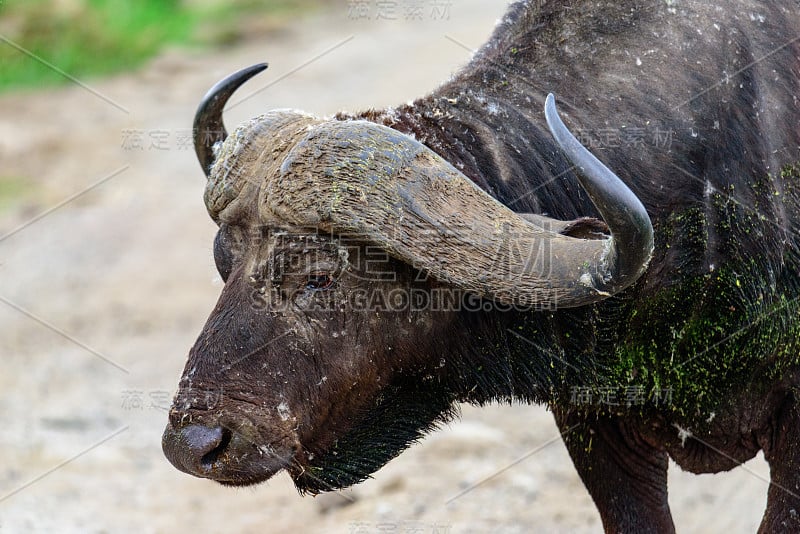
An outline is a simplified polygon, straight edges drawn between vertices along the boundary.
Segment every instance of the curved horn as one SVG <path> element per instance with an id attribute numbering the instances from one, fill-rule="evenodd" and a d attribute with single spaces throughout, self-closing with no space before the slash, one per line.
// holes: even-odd
<path id="1" fill-rule="evenodd" d="M 597 302 L 631 285 L 644 272 L 652 250 L 652 227 L 641 203 L 616 176 L 584 153 L 563 142 L 564 127 L 557 132 L 577 166 L 586 174 L 581 180 L 611 227 L 612 237 L 600 240 L 587 240 L 564 236 L 555 231 L 564 223 L 541 216 L 534 225 L 493 198 L 430 149 L 410 137 L 382 125 L 361 121 L 329 121 L 307 128 L 300 140 L 289 150 L 278 171 L 268 177 L 259 199 L 264 221 L 317 227 L 342 234 L 355 234 L 386 249 L 391 255 L 457 288 L 499 301 L 529 307 L 573 307 Z"/>
<path id="2" fill-rule="evenodd" d="M 200 164 L 207 178 L 214 161 L 214 146 L 226 139 L 227 135 L 222 117 L 223 110 L 230 96 L 243 84 L 251 78 L 266 69 L 268 65 L 264 63 L 260 63 L 241 70 L 220 81 L 211 88 L 202 100 L 196 112 L 193 126 L 194 148 Z"/>
<path id="3" fill-rule="evenodd" d="M 556 108 L 554 95 L 548 94 L 545 104 L 545 114 L 547 123 L 553 136 L 564 153 L 579 170 L 578 179 L 610 229 L 614 264 L 611 269 L 611 279 L 607 284 L 606 291 L 613 293 L 627 286 L 640 277 L 650 260 L 654 246 L 654 233 L 651 221 L 643 204 L 626 185 L 575 138 L 563 123 Z"/>
<path id="4" fill-rule="evenodd" d="M 570 134 L 558 116 L 552 95 L 548 97 L 545 112 L 556 142 L 580 171 L 579 179 L 609 226 L 612 236 L 599 240 L 586 240 L 559 234 L 564 222 L 540 216 L 532 223 L 500 203 L 425 145 L 391 128 L 366 121 L 324 121 L 296 112 L 278 112 L 257 117 L 244 126 L 240 136 L 248 142 L 224 147 L 220 157 L 226 160 L 209 179 L 206 202 L 213 216 L 240 194 L 245 182 L 258 197 L 255 201 L 264 223 L 322 228 L 342 234 L 354 234 L 387 250 L 391 255 L 455 287 L 502 302 L 526 306 L 573 307 L 597 302 L 632 285 L 645 270 L 653 250 L 653 229 L 645 208 L 632 192 Z M 257 65 L 228 77 L 213 88 L 201 104 L 196 125 L 200 131 L 216 124 L 222 134 L 209 143 L 197 143 L 198 156 L 206 172 L 213 160 L 211 147 L 225 136 L 220 113 L 231 92 L 266 66 Z"/>

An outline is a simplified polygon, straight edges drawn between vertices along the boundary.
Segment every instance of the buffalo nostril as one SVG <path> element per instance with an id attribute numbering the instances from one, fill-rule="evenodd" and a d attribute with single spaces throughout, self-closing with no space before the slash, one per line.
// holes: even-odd
<path id="1" fill-rule="evenodd" d="M 222 429 L 222 435 L 216 446 L 202 456 L 200 463 L 203 468 L 210 469 L 216 462 L 220 455 L 224 453 L 230 443 L 232 435 L 230 431 L 226 429 Z"/>
<path id="2" fill-rule="evenodd" d="M 231 435 L 230 431 L 219 426 L 209 427 L 202 425 L 189 425 L 176 432 L 168 429 L 165 435 L 164 449 L 170 461 L 180 469 L 194 475 L 203 476 L 210 471 L 218 459 L 225 451 L 231 440 Z M 167 433 L 172 435 L 167 437 Z"/>

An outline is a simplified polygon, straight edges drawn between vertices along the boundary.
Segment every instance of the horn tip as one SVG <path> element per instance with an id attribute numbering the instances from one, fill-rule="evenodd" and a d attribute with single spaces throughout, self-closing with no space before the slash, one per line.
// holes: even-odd
<path id="1" fill-rule="evenodd" d="M 563 124 L 560 119 L 556 105 L 555 98 L 553 93 L 549 93 L 546 98 L 544 109 L 546 121 L 554 137 L 559 138 L 556 134 L 556 127 L 562 128 Z"/>
<path id="2" fill-rule="evenodd" d="M 223 110 L 228 100 L 239 87 L 253 77 L 269 67 L 265 61 L 240 70 L 216 83 L 205 95 L 197 109 L 193 123 L 195 151 L 204 173 L 208 176 L 212 165 L 216 157 L 215 148 L 219 142 L 224 141 L 227 135 L 222 118 Z"/>
<path id="3" fill-rule="evenodd" d="M 263 62 L 252 65 L 249 69 L 247 69 L 253 72 L 253 74 L 257 74 L 267 69 L 269 65 L 267 62 Z"/>

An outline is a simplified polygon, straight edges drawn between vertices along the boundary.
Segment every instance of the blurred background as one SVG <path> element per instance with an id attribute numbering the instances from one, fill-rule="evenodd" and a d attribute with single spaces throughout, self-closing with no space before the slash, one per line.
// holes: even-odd
<path id="1" fill-rule="evenodd" d="M 293 107 L 320 114 L 400 104 L 425 93 L 449 77 L 487 37 L 509 3 L 503 0 L 327 0 L 231 1 L 203 0 L 0 0 L 0 532 L 398 532 L 431 533 L 480 532 L 600 532 L 599 516 L 574 471 L 548 411 L 532 406 L 464 407 L 463 418 L 401 455 L 367 482 L 345 492 L 301 499 L 285 474 L 256 488 L 230 489 L 177 472 L 164 458 L 159 447 L 167 411 L 188 351 L 222 288 L 210 251 L 215 228 L 202 206 L 203 176 L 191 147 L 191 122 L 197 102 L 211 85 L 234 70 L 266 59 L 271 67 L 233 98 L 226 115 L 228 127 L 273 107 Z M 769 469 L 760 457 L 732 473 L 699 477 L 670 470 L 671 502 L 679 532 L 754 532 L 764 508 Z"/>

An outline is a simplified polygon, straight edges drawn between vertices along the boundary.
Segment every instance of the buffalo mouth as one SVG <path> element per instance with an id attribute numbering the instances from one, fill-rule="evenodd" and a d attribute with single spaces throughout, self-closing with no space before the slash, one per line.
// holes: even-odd
<path id="1" fill-rule="evenodd" d="M 286 469 L 300 493 L 313 495 L 346 488 L 364 480 L 427 433 L 455 416 L 454 399 L 447 395 L 413 386 L 394 386 L 384 390 L 358 421 L 339 434 L 328 434 L 324 442 L 315 441 L 313 436 L 306 436 L 311 443 L 308 447 L 301 446 L 299 437 L 293 432 L 278 440 L 264 440 L 265 432 L 258 432 L 255 425 L 208 423 L 181 424 L 177 418 L 167 425 L 162 438 L 162 446 L 165 456 L 178 470 L 198 477 L 210 479 L 227 486 L 247 486 L 263 482 Z"/>
<path id="2" fill-rule="evenodd" d="M 259 444 L 258 440 L 251 438 L 249 432 L 216 424 L 190 424 L 176 428 L 171 424 L 166 427 L 162 439 L 162 449 L 167 459 L 179 470 L 197 477 L 210 479 L 227 486 L 244 486 L 257 484 L 266 480 L 297 463 L 296 457 L 300 448 L 295 439 L 287 438 L 268 445 Z"/>

